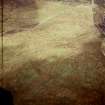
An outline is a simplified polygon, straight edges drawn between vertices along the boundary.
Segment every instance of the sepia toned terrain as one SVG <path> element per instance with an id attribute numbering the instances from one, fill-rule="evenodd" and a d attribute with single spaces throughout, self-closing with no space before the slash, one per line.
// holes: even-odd
<path id="1" fill-rule="evenodd" d="M 5 6 L 4 13 L 4 35 L 3 39 L 4 39 L 3 43 L 4 55 L 4 69 L 1 73 L 0 79 L 3 79 L 1 86 L 11 91 L 14 97 L 14 104 L 17 105 L 105 105 L 105 58 L 101 51 L 101 47 L 102 39 L 99 32 L 94 25 L 93 10 L 92 4 L 89 2 L 68 2 L 56 1 L 58 0 L 53 1 L 49 0 L 50 1 L 41 1 L 36 3 L 32 6 L 19 6 L 21 7 L 16 6 L 12 8 L 8 5 Z"/>

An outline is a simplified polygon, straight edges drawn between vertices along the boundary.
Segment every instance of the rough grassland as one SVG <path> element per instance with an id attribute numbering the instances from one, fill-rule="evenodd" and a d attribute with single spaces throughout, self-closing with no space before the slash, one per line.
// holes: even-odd
<path id="1" fill-rule="evenodd" d="M 15 97 L 15 101 L 16 105 L 104 105 L 105 91 L 105 61 L 103 56 L 100 50 L 101 40 L 98 36 L 99 34 L 94 27 L 93 20 L 92 9 L 90 5 L 74 5 L 76 6 L 65 5 L 61 3 L 53 2 L 47 2 L 42 8 L 38 10 L 39 14 L 39 23 L 36 27 L 30 28 L 24 31 L 15 33 L 8 34 L 4 36 L 4 75 L 5 73 L 4 80 L 5 84 L 3 85 L 12 91 Z"/>

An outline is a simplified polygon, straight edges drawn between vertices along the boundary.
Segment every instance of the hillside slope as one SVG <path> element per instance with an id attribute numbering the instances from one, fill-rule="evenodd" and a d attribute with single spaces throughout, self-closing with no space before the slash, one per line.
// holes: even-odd
<path id="1" fill-rule="evenodd" d="M 105 60 L 100 50 L 101 40 L 98 36 L 99 34 L 94 27 L 92 9 L 90 5 L 65 5 L 60 2 L 46 2 L 42 9 L 38 10 L 39 15 L 38 20 L 40 24 L 36 27 L 30 28 L 27 30 L 20 32 L 11 33 L 7 33 L 4 37 L 4 68 L 5 66 L 4 77 L 5 87 L 11 90 L 14 94 L 15 100 L 16 105 L 104 105 L 105 91 L 105 75 L 104 77 L 105 69 Z"/>

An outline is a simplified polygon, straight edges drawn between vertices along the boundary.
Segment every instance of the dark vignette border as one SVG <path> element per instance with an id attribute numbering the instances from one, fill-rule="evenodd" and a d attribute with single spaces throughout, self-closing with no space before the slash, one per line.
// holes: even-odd
<path id="1" fill-rule="evenodd" d="M 0 2 L 1 6 L 1 69 L 2 71 L 1 72 L 3 76 L 4 68 L 4 56 L 3 53 L 4 55 L 3 51 L 4 53 L 3 45 L 3 38 L 4 26 L 3 22 L 4 12 L 4 0 L 0 0 L 1 4 Z M 3 77 L 1 81 L 1 82 L 3 86 Z"/>

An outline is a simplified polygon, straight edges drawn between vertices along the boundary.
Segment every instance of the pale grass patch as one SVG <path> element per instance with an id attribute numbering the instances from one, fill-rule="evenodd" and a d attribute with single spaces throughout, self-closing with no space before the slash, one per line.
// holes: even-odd
<path id="1" fill-rule="evenodd" d="M 93 34 L 93 27 L 93 22 L 91 6 L 89 5 L 87 6 L 83 5 L 75 6 L 66 5 L 61 2 L 46 2 L 43 7 L 38 10 L 38 17 L 39 25 L 34 28 L 21 32 L 16 33 L 12 35 L 13 34 L 10 34 L 6 36 L 4 36 L 4 52 L 6 69 L 8 69 L 8 65 L 10 67 L 17 64 L 17 65 L 30 59 L 32 60 L 37 59 L 45 59 L 49 58 L 53 56 L 63 57 L 76 56 L 76 54 L 78 54 L 82 52 L 82 46 L 85 41 L 89 39 L 93 38 L 94 34 L 93 36 L 90 34 Z"/>

